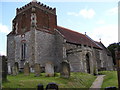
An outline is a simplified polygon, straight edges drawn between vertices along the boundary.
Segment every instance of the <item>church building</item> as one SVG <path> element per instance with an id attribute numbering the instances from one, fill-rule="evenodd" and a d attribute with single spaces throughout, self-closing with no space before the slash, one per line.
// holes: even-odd
<path id="1" fill-rule="evenodd" d="M 60 64 L 64 61 L 66 60 L 70 65 L 70 71 L 73 72 L 84 72 L 88 73 L 93 74 L 100 70 L 113 70 L 113 63 L 112 59 L 111 54 L 107 49 L 102 43 L 103 42 L 97 42 L 91 39 L 88 35 L 79 33 L 75 31 L 65 28 L 61 26 L 57 25 L 57 21 L 56 8 L 52 8 L 48 6 L 34 0 L 33 1 L 22 7 L 16 9 L 16 15 L 12 22 L 12 30 L 7 36 L 7 51 L 8 65 L 8 69 L 9 73 L 11 73 L 11 69 L 17 62 L 18 68 L 19 66 L 19 71 L 23 71 L 25 62 L 26 63 L 28 61 L 31 72 L 34 72 L 34 66 L 37 62 L 40 66 L 44 72 L 46 63 L 47 63 L 51 64 L 54 68 L 54 72 L 59 72 L 61 67 Z"/>

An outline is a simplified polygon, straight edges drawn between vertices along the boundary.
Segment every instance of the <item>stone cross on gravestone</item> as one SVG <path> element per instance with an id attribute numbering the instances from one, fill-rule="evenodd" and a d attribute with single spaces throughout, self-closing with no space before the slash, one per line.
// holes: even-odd
<path id="1" fill-rule="evenodd" d="M 34 67 L 35 73 L 36 78 L 37 77 L 40 76 L 41 71 L 40 64 L 38 64 L 36 63 Z"/>
<path id="2" fill-rule="evenodd" d="M 49 77 L 54 76 L 54 67 L 52 63 L 51 62 L 47 62 L 45 66 L 45 70 L 46 76 L 51 76 Z"/>
<path id="3" fill-rule="evenodd" d="M 68 62 L 67 61 L 66 59 L 65 62 L 64 60 L 61 64 L 61 67 L 60 76 L 65 78 L 69 78 L 70 76 L 70 66 Z"/>
<path id="4" fill-rule="evenodd" d="M 24 75 L 27 76 L 30 74 L 30 70 L 29 63 L 27 62 L 25 62 L 24 67 Z"/>

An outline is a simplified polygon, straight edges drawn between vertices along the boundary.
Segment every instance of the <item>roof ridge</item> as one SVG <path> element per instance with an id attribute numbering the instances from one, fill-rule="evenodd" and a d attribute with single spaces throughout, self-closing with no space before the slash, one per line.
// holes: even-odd
<path id="1" fill-rule="evenodd" d="M 91 38 L 87 35 L 85 35 L 86 37 L 90 39 L 93 43 L 102 49 L 103 48 L 99 45 Z"/>

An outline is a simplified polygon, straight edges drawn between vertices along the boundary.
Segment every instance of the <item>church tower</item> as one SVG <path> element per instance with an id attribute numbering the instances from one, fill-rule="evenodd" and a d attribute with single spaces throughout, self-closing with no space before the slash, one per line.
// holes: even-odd
<path id="1" fill-rule="evenodd" d="M 43 66 L 49 61 L 53 63 L 55 59 L 55 31 L 54 31 L 57 27 L 57 23 L 56 8 L 52 8 L 34 0 L 32 1 L 26 5 L 20 8 L 17 8 L 16 11 L 16 15 L 12 23 L 13 25 L 12 30 L 7 36 L 7 51 L 8 61 L 9 67 L 13 67 L 16 62 L 18 65 L 20 70 L 23 70 L 25 62 L 29 62 L 30 67 L 34 67 L 34 64 L 37 63 Z"/>
<path id="2" fill-rule="evenodd" d="M 33 0 L 33 1 L 24 6 L 20 8 L 17 8 L 16 11 L 16 16 L 13 21 L 13 32 L 14 30 L 16 34 L 22 34 L 30 30 L 34 27 L 39 30 L 44 29 L 48 32 L 52 33 L 54 31 L 54 27 L 55 29 L 57 25 L 56 13 L 56 9 L 54 8 L 52 8 L 41 3 L 36 1 L 37 0 Z"/>

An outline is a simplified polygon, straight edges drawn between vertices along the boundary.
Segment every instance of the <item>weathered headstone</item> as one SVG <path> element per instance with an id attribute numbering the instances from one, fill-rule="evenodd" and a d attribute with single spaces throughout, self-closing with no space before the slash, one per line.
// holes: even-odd
<path id="1" fill-rule="evenodd" d="M 30 70 L 29 63 L 27 61 L 24 65 L 24 75 L 26 76 L 30 74 Z"/>
<path id="2" fill-rule="evenodd" d="M 12 75 L 18 75 L 19 71 L 18 63 L 16 61 L 14 65 L 12 68 Z"/>
<path id="3" fill-rule="evenodd" d="M 36 63 L 34 67 L 35 73 L 36 78 L 37 77 L 40 76 L 41 71 L 40 64 L 38 64 Z"/>
<path id="4" fill-rule="evenodd" d="M 61 63 L 61 67 L 60 76 L 65 78 L 69 78 L 70 76 L 70 66 L 68 62 L 66 61 L 68 60 L 64 61 Z"/>
<path id="5" fill-rule="evenodd" d="M 47 62 L 45 66 L 45 70 L 46 76 L 51 76 L 49 77 L 54 76 L 54 67 L 52 63 L 51 62 Z"/>
<path id="6" fill-rule="evenodd" d="M 12 66 L 12 75 L 16 76 L 14 75 L 16 75 L 16 71 L 14 66 Z"/>
<path id="7" fill-rule="evenodd" d="M 7 60 L 5 56 L 2 56 L 2 81 L 6 81 L 7 79 Z"/>
<path id="8" fill-rule="evenodd" d="M 12 74 L 10 63 L 8 63 L 8 74 Z"/>

